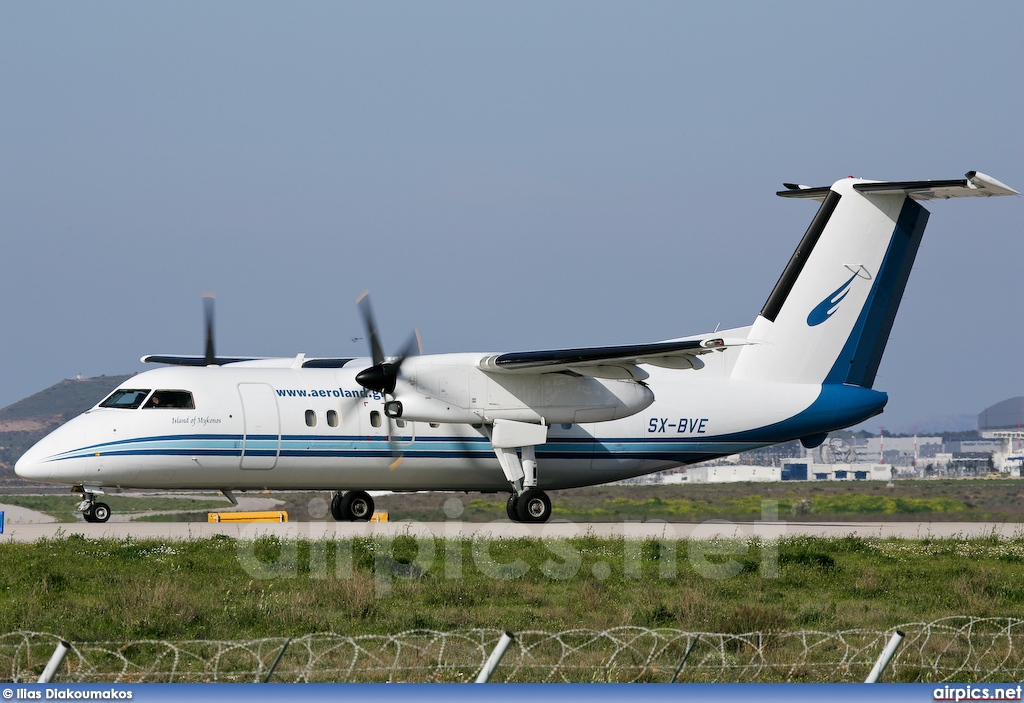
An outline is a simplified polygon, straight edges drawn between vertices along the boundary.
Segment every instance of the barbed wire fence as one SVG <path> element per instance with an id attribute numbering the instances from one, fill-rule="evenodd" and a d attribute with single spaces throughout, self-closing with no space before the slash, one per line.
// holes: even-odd
<path id="1" fill-rule="evenodd" d="M 891 682 L 1011 681 L 1024 679 L 1024 619 L 957 616 L 929 622 L 901 624 L 888 631 L 851 630 L 832 632 L 809 630 L 732 634 L 626 627 L 601 630 L 578 629 L 559 632 L 530 631 L 518 633 L 491 681 L 522 682 L 670 682 L 688 648 L 697 641 L 676 680 L 683 682 L 831 682 L 862 681 L 896 628 L 907 634 L 883 678 Z M 273 674 L 273 682 L 472 682 L 500 637 L 502 630 L 473 629 L 458 632 L 410 631 L 392 635 L 311 634 L 290 640 Z M 262 682 L 287 641 L 287 637 L 246 640 L 158 641 L 73 643 L 56 681 L 89 683 L 192 682 Z M 61 637 L 49 633 L 13 632 L 0 636 L 0 678 L 14 682 L 35 682 Z"/>

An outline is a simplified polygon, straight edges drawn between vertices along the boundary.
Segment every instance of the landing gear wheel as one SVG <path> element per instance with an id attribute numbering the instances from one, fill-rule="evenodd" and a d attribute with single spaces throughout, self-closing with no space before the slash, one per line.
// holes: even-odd
<path id="1" fill-rule="evenodd" d="M 519 517 L 516 508 L 518 500 L 518 496 L 513 492 L 509 497 L 506 504 L 506 511 L 508 518 L 514 522 L 519 522 Z"/>
<path id="2" fill-rule="evenodd" d="M 340 507 L 347 520 L 361 522 L 369 521 L 374 512 L 374 502 L 371 496 L 364 491 L 353 491 L 345 494 L 342 499 Z"/>
<path id="3" fill-rule="evenodd" d="M 340 492 L 336 492 L 333 496 L 330 505 L 330 512 L 335 521 L 341 522 L 346 520 L 345 514 L 342 510 L 342 506 L 343 494 Z"/>
<path id="4" fill-rule="evenodd" d="M 92 522 L 101 523 L 107 522 L 111 515 L 111 511 L 108 505 L 104 503 L 96 503 L 91 507 L 90 511 L 92 515 Z"/>
<path id="5" fill-rule="evenodd" d="M 515 507 L 519 521 L 526 523 L 544 523 L 550 518 L 552 509 L 550 500 L 544 491 L 532 487 L 519 496 Z"/>
<path id="6" fill-rule="evenodd" d="M 108 505 L 100 502 L 101 503 L 91 503 L 88 507 L 83 510 L 83 516 L 86 522 L 91 523 L 106 523 L 110 517 L 111 513 L 110 509 Z"/>

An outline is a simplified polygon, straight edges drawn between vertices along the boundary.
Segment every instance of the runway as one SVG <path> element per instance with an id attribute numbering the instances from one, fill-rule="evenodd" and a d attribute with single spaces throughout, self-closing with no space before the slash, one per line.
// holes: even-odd
<path id="1" fill-rule="evenodd" d="M 92 524 L 84 523 L 8 524 L 0 542 L 30 542 L 72 535 L 94 538 L 184 540 L 209 538 L 217 534 L 247 540 L 265 536 L 276 536 L 283 539 L 345 539 L 355 537 L 383 537 L 408 536 L 459 539 L 554 539 L 590 536 L 605 538 L 692 540 L 761 538 L 766 539 L 794 536 L 902 538 L 907 539 L 942 538 L 978 538 L 996 535 L 1002 538 L 1024 537 L 1024 524 L 987 522 L 820 522 L 816 523 L 775 521 L 682 523 L 650 522 L 576 523 L 553 521 L 543 525 L 525 525 L 504 520 L 482 523 L 451 521 L 443 522 L 335 523 L 321 522 L 261 523 L 163 523 L 147 522 Z"/>

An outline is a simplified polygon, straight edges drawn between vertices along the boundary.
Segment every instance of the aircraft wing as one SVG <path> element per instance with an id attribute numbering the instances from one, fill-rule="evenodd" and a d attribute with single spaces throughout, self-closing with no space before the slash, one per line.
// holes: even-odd
<path id="1" fill-rule="evenodd" d="M 866 193 L 885 194 L 904 193 L 912 199 L 919 200 L 946 199 L 956 197 L 984 197 L 1006 195 L 1019 195 L 1018 192 L 995 179 L 977 171 L 968 171 L 963 179 L 896 182 L 868 182 L 858 183 L 853 186 L 855 190 Z M 811 187 L 795 184 L 785 183 L 787 190 L 777 192 L 778 196 L 792 198 L 806 198 L 823 200 L 830 190 L 830 187 Z"/>
<path id="2" fill-rule="evenodd" d="M 217 356 L 213 365 L 220 366 L 230 364 L 239 364 L 244 363 L 248 366 L 280 367 L 296 365 L 296 359 L 291 357 L 285 358 L 255 357 L 221 357 Z M 145 363 L 157 363 L 171 365 L 200 367 L 208 365 L 205 356 L 193 355 L 164 355 L 156 354 L 142 357 L 141 361 Z M 354 359 L 352 357 L 340 358 L 306 358 L 302 355 L 297 364 L 303 368 L 341 368 Z"/>
<path id="3" fill-rule="evenodd" d="M 478 363 L 482 370 L 495 373 L 549 373 L 563 371 L 608 378 L 633 378 L 638 381 L 647 377 L 647 373 L 637 368 L 636 364 L 647 364 L 669 368 L 700 368 L 704 365 L 697 357 L 701 355 L 748 343 L 747 339 L 728 339 L 721 337 L 710 337 L 701 339 L 687 339 L 643 344 L 504 353 L 486 357 Z"/>
<path id="4" fill-rule="evenodd" d="M 143 356 L 140 360 L 144 363 L 156 363 L 181 366 L 191 366 L 200 367 L 209 365 L 204 355 L 164 355 L 156 354 Z M 246 361 L 255 361 L 261 359 L 261 357 L 223 357 L 217 356 L 213 365 L 218 366 Z"/>

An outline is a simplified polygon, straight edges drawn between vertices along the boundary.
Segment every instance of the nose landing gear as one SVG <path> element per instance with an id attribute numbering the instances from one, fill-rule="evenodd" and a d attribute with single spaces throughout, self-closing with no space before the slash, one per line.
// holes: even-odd
<path id="1" fill-rule="evenodd" d="M 104 523 L 108 521 L 111 515 L 110 507 L 105 503 L 96 501 L 94 492 L 87 491 L 83 488 L 76 491 L 81 494 L 82 499 L 76 509 L 82 513 L 86 522 L 93 523 Z"/>

